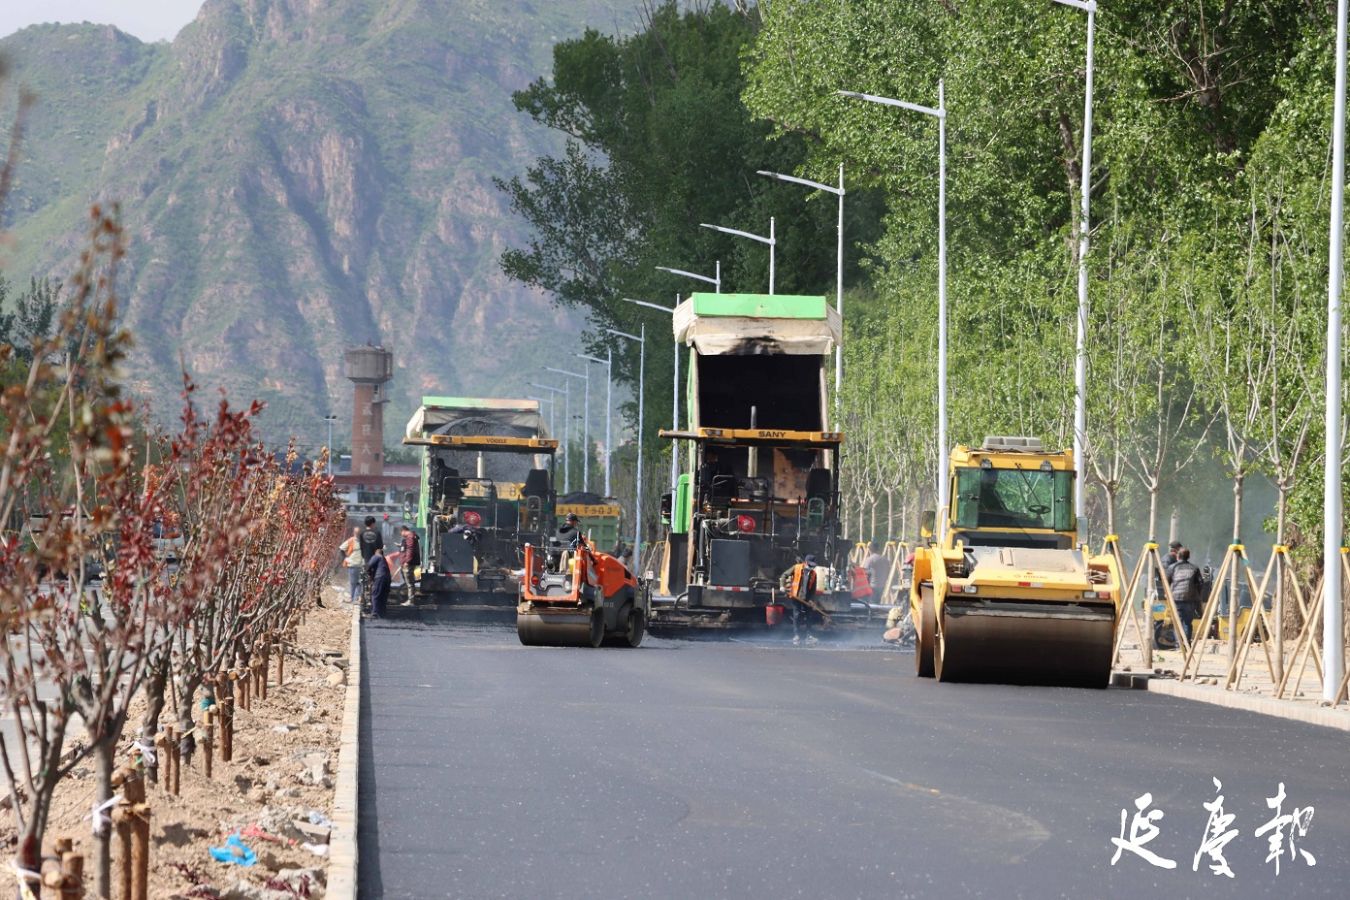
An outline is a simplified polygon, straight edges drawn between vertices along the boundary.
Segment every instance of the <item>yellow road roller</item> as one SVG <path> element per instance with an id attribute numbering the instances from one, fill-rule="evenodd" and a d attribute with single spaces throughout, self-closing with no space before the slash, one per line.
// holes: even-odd
<path id="1" fill-rule="evenodd" d="M 614 556 L 596 550 L 590 541 L 581 536 L 563 546 L 557 542 L 548 547 L 525 546 L 525 565 L 517 608 L 517 633 L 522 644 L 529 646 L 558 646 L 599 647 L 603 645 L 637 647 L 642 643 L 650 613 L 650 596 L 646 586 Z"/>
<path id="2" fill-rule="evenodd" d="M 950 506 L 938 516 L 935 543 L 915 550 L 910 606 L 917 633 L 916 674 L 944 681 L 973 681 L 1106 687 L 1109 681 L 1115 629 L 1122 607 L 1122 577 L 1114 555 L 1093 556 L 1079 543 L 1074 508 L 1075 465 L 1071 449 L 1049 453 L 1038 439 L 1029 437 L 989 437 L 978 449 L 957 445 L 950 455 Z"/>

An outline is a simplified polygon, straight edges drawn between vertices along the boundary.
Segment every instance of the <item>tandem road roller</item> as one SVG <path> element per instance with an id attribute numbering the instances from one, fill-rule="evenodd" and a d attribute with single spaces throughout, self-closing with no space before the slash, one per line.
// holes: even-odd
<path id="1" fill-rule="evenodd" d="M 917 630 L 916 664 L 918 675 L 946 681 L 964 680 L 1106 687 L 1109 680 L 1115 630 L 1121 610 L 1121 574 L 1114 555 L 1091 556 L 1079 541 L 1074 511 L 1074 459 L 1071 451 L 1047 452 L 1038 439 L 1022 437 L 988 437 L 980 448 L 955 447 L 950 458 L 951 503 L 933 546 L 916 549 L 909 605 Z"/>
<path id="2" fill-rule="evenodd" d="M 517 609 L 517 632 L 521 643 L 530 646 L 641 646 L 650 613 L 650 596 L 645 583 L 638 580 L 621 561 L 609 554 L 597 551 L 587 538 L 579 537 L 564 546 L 556 541 L 548 548 L 525 547 L 525 566 Z"/>

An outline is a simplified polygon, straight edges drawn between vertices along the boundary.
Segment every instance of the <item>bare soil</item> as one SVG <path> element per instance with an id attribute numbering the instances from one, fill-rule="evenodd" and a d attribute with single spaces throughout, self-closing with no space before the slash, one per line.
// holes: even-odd
<path id="1" fill-rule="evenodd" d="M 340 601 L 346 590 L 325 589 L 321 607 L 309 610 L 298 630 L 297 643 L 306 656 L 286 653 L 283 684 L 278 687 L 275 653 L 270 668 L 267 700 L 254 695 L 249 709 L 236 710 L 233 761 L 221 761 L 218 736 L 211 780 L 204 776 L 204 749 L 199 742 L 190 764 L 183 759 L 180 796 L 167 794 L 162 763 L 159 784 L 147 787 L 151 819 L 150 897 L 155 898 L 236 898 L 246 900 L 298 897 L 322 898 L 328 865 L 325 823 L 331 815 L 345 695 L 352 608 Z M 95 792 L 93 760 L 88 761 L 57 791 L 45 847 L 58 837 L 70 837 L 85 855 L 86 889 L 92 897 L 92 844 L 90 816 Z M 236 832 L 258 859 L 252 867 L 218 862 L 208 852 Z M 140 721 L 141 709 L 134 709 L 128 725 L 128 747 Z M 6 823 L 0 842 L 13 843 L 13 828 Z M 114 886 L 116 878 L 118 849 L 114 838 Z M 172 715 L 166 712 L 160 725 L 171 724 Z M 305 849 L 305 842 L 320 850 Z"/>

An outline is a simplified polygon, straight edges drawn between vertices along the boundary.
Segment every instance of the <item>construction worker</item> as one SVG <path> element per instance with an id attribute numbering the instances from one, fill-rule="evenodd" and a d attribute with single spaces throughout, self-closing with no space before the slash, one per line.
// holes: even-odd
<path id="1" fill-rule="evenodd" d="M 377 527 L 377 522 L 374 516 L 367 516 L 364 521 L 364 527 L 359 537 L 363 562 L 368 564 L 372 556 L 377 550 L 382 551 L 384 547 L 384 540 L 381 529 Z"/>
<path id="2" fill-rule="evenodd" d="M 367 564 L 366 569 L 370 579 L 371 587 L 371 617 L 379 619 L 384 617 L 386 604 L 391 585 L 391 572 L 381 547 L 376 549 Z"/>
<path id="3" fill-rule="evenodd" d="M 565 517 L 564 522 L 557 528 L 556 539 L 570 549 L 574 549 L 584 538 L 581 531 L 579 516 L 574 513 L 568 513 Z"/>
<path id="4" fill-rule="evenodd" d="M 1188 642 L 1192 641 L 1192 621 L 1201 615 L 1200 601 L 1203 592 L 1201 570 L 1190 561 L 1190 552 L 1188 548 L 1182 547 L 1177 550 L 1177 560 L 1170 570 L 1170 588 Z"/>
<path id="5" fill-rule="evenodd" d="M 800 637 L 797 633 L 800 626 L 806 625 L 808 616 L 813 609 L 814 599 L 818 592 L 818 574 L 816 570 L 816 557 L 812 554 L 807 554 L 801 561 L 788 570 L 784 577 L 787 584 L 787 596 L 793 601 L 792 618 L 794 631 L 793 644 L 800 643 Z M 808 636 L 807 643 L 815 643 L 815 636 Z"/>
<path id="6" fill-rule="evenodd" d="M 1169 553 L 1163 558 L 1164 574 L 1170 583 L 1172 571 L 1180 558 L 1180 552 L 1183 548 L 1182 542 L 1176 541 L 1172 541 L 1169 545 Z"/>
<path id="7" fill-rule="evenodd" d="M 407 603 L 411 603 L 416 590 L 415 577 L 415 571 L 421 562 L 420 540 L 415 531 L 408 525 L 401 525 L 401 558 L 404 571 L 404 581 L 407 588 Z"/>
<path id="8" fill-rule="evenodd" d="M 362 563 L 362 598 L 363 602 L 369 601 L 371 596 L 369 592 L 372 588 L 369 565 L 372 558 L 377 551 L 382 553 L 384 546 L 384 541 L 381 531 L 377 526 L 375 516 L 367 516 L 364 520 L 364 527 L 359 536 L 359 540 Z"/>
<path id="9" fill-rule="evenodd" d="M 866 571 L 871 590 L 870 603 L 879 605 L 883 600 L 883 592 L 887 576 L 891 567 L 889 561 L 879 552 L 875 541 L 868 541 L 867 546 L 867 553 L 860 566 Z"/>
<path id="10" fill-rule="evenodd" d="M 1164 595 L 1163 586 L 1165 582 L 1170 584 L 1172 570 L 1178 560 L 1178 551 L 1183 547 L 1179 541 L 1172 541 L 1169 545 L 1168 552 L 1161 556 L 1161 569 L 1155 570 L 1153 574 L 1153 599 L 1161 602 Z"/>
<path id="11" fill-rule="evenodd" d="M 550 547 L 548 553 L 548 563 L 551 569 L 556 571 L 560 569 L 566 554 L 576 549 L 584 540 L 581 530 L 579 517 L 574 513 L 568 513 L 550 538 Z"/>

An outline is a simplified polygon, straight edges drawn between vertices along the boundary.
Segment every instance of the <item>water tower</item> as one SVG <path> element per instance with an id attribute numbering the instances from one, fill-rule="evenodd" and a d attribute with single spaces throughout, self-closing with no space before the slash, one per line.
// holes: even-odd
<path id="1" fill-rule="evenodd" d="M 345 354 L 345 375 L 354 385 L 351 450 L 351 474 L 355 476 L 381 476 L 383 472 L 383 409 L 387 400 L 384 387 L 392 378 L 392 354 L 379 346 L 368 345 L 347 350 Z"/>

